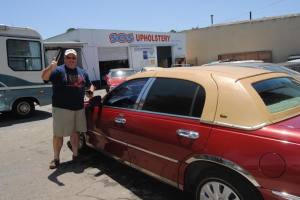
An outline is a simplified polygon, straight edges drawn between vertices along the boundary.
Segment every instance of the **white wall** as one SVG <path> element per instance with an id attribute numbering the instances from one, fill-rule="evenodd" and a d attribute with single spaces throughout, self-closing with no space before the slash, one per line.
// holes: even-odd
<path id="1" fill-rule="evenodd" d="M 52 37 L 46 40 L 48 42 L 67 42 L 73 41 L 87 43 L 84 47 L 83 52 L 83 67 L 86 68 L 92 80 L 100 80 L 99 64 L 98 49 L 102 47 L 128 47 L 128 55 L 130 67 L 138 69 L 138 68 L 146 66 L 157 66 L 156 46 L 172 46 L 172 51 L 173 63 L 175 58 L 179 58 L 186 57 L 186 38 L 185 33 L 174 33 L 152 32 L 135 31 L 115 30 L 91 29 L 75 29 L 70 31 L 63 34 Z M 113 33 L 124 33 L 128 35 L 130 34 L 134 39 L 131 41 L 122 43 L 118 42 L 112 43 L 109 36 Z M 155 56 L 150 56 L 148 60 L 143 59 L 142 51 L 135 51 L 136 47 L 142 49 L 143 47 L 151 52 L 149 48 L 154 49 Z M 146 39 L 142 41 L 138 41 L 139 35 L 150 35 L 154 41 L 149 41 Z"/>

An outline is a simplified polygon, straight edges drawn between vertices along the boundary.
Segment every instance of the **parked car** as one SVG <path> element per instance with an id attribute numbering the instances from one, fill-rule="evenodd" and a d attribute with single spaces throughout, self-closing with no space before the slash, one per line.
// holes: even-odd
<path id="1" fill-rule="evenodd" d="M 154 71 L 164 69 L 163 67 L 144 67 L 142 68 L 141 68 L 140 72 L 150 71 Z"/>
<path id="2" fill-rule="evenodd" d="M 107 86 L 106 90 L 107 92 L 111 90 L 126 80 L 127 77 L 136 73 L 135 70 L 127 68 L 119 68 L 117 69 L 111 69 L 109 73 L 107 74 L 105 78 L 107 83 Z"/>
<path id="3" fill-rule="evenodd" d="M 298 72 L 299 74 L 300 70 L 300 59 L 294 59 L 296 60 L 292 60 L 284 63 L 281 63 L 282 66 L 286 66 L 285 67 Z"/>
<path id="4" fill-rule="evenodd" d="M 266 63 L 261 61 L 251 60 L 247 60 L 243 61 L 239 61 L 227 62 L 222 62 L 211 64 L 206 64 L 202 66 L 213 66 L 217 65 L 237 67 L 255 68 L 267 70 L 275 72 L 281 72 L 286 73 L 290 75 L 299 80 L 300 80 L 300 73 L 294 68 L 291 67 L 293 66 L 299 66 L 299 62 L 298 65 L 296 64 L 298 63 L 280 63 L 276 64 L 272 63 Z"/>
<path id="5" fill-rule="evenodd" d="M 105 96 L 102 103 L 99 99 L 87 108 L 88 131 L 85 135 L 86 144 L 107 154 L 145 173 L 180 189 L 191 193 L 193 198 L 199 200 L 213 199 L 218 200 L 281 200 L 285 199 L 300 200 L 300 161 L 299 157 L 300 147 L 300 83 L 291 76 L 285 73 L 250 67 L 241 67 L 237 70 L 236 66 L 228 65 L 207 66 L 169 69 L 139 73 L 133 76 L 110 92 Z"/>

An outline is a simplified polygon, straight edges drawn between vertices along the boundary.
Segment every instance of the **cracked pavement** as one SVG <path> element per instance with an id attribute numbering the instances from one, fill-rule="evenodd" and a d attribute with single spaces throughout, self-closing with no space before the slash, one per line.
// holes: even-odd
<path id="1" fill-rule="evenodd" d="M 156 180 L 97 152 L 93 150 L 89 149 L 83 152 L 83 160 L 79 163 L 75 165 L 70 162 L 72 156 L 71 152 L 66 145 L 67 139 L 65 139 L 61 155 L 61 167 L 56 170 L 49 170 L 48 167 L 49 162 L 52 158 L 52 127 L 51 106 L 45 106 L 43 107 L 37 107 L 37 112 L 35 116 L 30 119 L 18 120 L 12 118 L 6 114 L 0 114 L 0 200 L 61 200 L 128 200 L 138 200 L 142 199 L 147 200 L 153 199 L 158 200 L 173 200 L 186 199 L 183 192 Z"/>

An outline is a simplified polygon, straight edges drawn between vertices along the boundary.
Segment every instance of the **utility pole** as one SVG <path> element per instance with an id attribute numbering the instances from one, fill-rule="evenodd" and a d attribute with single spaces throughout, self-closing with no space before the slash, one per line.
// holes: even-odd
<path id="1" fill-rule="evenodd" d="M 210 15 L 211 17 L 211 25 L 215 24 L 214 23 L 214 15 Z"/>

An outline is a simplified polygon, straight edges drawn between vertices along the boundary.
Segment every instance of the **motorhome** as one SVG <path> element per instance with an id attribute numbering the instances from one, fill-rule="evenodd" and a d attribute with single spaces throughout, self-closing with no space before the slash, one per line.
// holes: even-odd
<path id="1" fill-rule="evenodd" d="M 0 25 L 0 112 L 12 111 L 14 115 L 22 118 L 31 116 L 35 110 L 35 105 L 46 105 L 51 103 L 51 98 L 52 92 L 50 84 L 45 84 L 41 78 L 41 72 L 45 64 L 43 45 L 43 42 L 40 34 L 36 31 L 32 29 Z"/>

